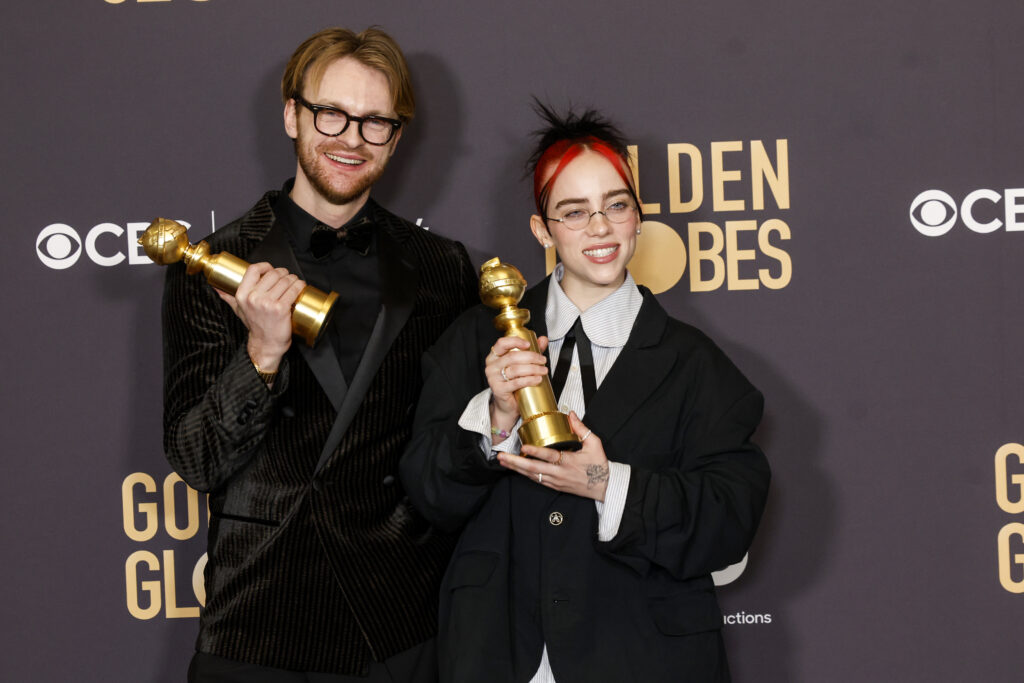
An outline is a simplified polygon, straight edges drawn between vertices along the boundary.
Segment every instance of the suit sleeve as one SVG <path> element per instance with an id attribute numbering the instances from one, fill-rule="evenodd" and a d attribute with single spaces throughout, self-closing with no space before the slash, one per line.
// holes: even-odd
<path id="1" fill-rule="evenodd" d="M 246 351 L 246 329 L 200 275 L 187 275 L 181 263 L 170 266 L 166 276 L 163 303 L 164 353 L 164 449 L 169 462 L 184 481 L 197 490 L 206 492 L 216 490 L 247 464 L 259 445 L 275 413 L 276 398 L 286 389 L 288 374 L 287 360 L 283 361 L 271 391 L 257 375 Z"/>
<path id="2" fill-rule="evenodd" d="M 424 383 L 414 421 L 412 437 L 400 462 L 400 474 L 403 486 L 417 510 L 434 525 L 446 531 L 456 531 L 480 508 L 494 483 L 508 472 L 495 461 L 489 461 L 480 446 L 480 435 L 459 426 L 458 421 L 469 400 L 486 385 L 483 373 L 483 359 L 478 347 L 474 322 L 476 310 L 471 310 L 457 320 L 423 358 Z"/>
<path id="3" fill-rule="evenodd" d="M 740 561 L 748 549 L 761 518 L 771 474 L 764 453 L 750 440 L 764 410 L 762 396 L 714 345 L 700 353 L 686 393 L 694 398 L 681 407 L 677 429 L 680 435 L 672 455 L 673 466 L 656 470 L 633 466 L 618 534 L 608 541 L 598 543 L 599 549 L 645 575 L 656 565 L 678 580 L 704 575 Z M 608 453 L 609 459 L 616 460 L 616 453 Z"/>

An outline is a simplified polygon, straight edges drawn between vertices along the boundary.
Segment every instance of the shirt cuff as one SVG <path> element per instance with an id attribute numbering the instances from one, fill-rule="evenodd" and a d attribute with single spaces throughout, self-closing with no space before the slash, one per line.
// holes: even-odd
<path id="1" fill-rule="evenodd" d="M 489 460 L 495 458 L 496 451 L 518 454 L 520 449 L 520 442 L 518 434 L 518 428 L 522 422 L 520 418 L 510 431 L 510 436 L 496 446 L 492 442 L 490 411 L 491 390 L 489 388 L 482 391 L 471 398 L 459 419 L 458 426 L 463 429 L 481 435 L 480 448 Z"/>
<path id="2" fill-rule="evenodd" d="M 614 538 L 618 531 L 623 514 L 627 495 L 631 469 L 629 465 L 608 461 L 609 473 L 604 502 L 595 501 L 596 506 L 599 517 L 598 540 L 602 542 L 607 542 Z"/>

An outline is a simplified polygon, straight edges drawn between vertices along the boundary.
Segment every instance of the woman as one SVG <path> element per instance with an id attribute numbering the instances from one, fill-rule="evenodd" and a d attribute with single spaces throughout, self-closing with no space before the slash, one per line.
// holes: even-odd
<path id="1" fill-rule="evenodd" d="M 769 480 L 767 460 L 749 438 L 760 420 L 763 398 L 707 336 L 667 315 L 648 290 L 636 285 L 627 270 L 642 220 L 622 134 L 594 112 L 562 117 L 541 106 L 546 123 L 531 161 L 537 210 L 529 225 L 544 248 L 556 248 L 561 262 L 550 277 L 527 292 L 519 306 L 532 310 L 531 326 L 552 361 L 556 395 L 583 447 L 566 453 L 518 444 L 515 390 L 538 383 L 548 371 L 547 359 L 516 338 L 499 338 L 492 322 L 496 311 L 479 305 L 457 320 L 424 359 L 425 384 L 411 442 L 401 464 L 402 481 L 415 506 L 439 528 L 463 531 L 441 587 L 439 644 L 441 678 L 445 681 L 727 681 L 729 677 L 720 632 L 722 621 L 710 573 L 742 559 L 760 520 Z"/>

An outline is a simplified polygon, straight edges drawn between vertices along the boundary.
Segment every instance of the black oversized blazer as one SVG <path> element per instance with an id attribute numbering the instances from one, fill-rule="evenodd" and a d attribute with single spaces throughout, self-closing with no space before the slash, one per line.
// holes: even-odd
<path id="1" fill-rule="evenodd" d="M 463 247 L 398 218 L 369 200 L 378 235 L 382 308 L 355 376 L 347 384 L 326 334 L 314 350 L 295 339 L 271 392 L 257 376 L 246 352 L 247 329 L 199 275 L 187 275 L 182 263 L 169 267 L 164 295 L 165 381 L 165 451 L 172 466 L 190 486 L 208 493 L 211 514 L 206 573 L 207 602 L 201 616 L 197 649 L 236 660 L 287 669 L 357 673 L 374 657 L 379 660 L 429 638 L 436 627 L 436 589 L 454 540 L 433 530 L 413 511 L 396 479 L 398 459 L 408 439 L 415 401 L 421 386 L 420 360 L 424 350 L 476 297 L 476 277 Z M 283 226 L 276 222 L 271 208 L 278 193 L 269 192 L 242 218 L 209 237 L 213 253 L 225 250 L 251 262 L 266 261 L 301 275 Z"/>
<path id="2" fill-rule="evenodd" d="M 601 438 L 609 459 L 632 466 L 625 508 L 618 534 L 609 542 L 598 542 L 595 501 L 553 491 L 484 459 L 477 436 L 458 427 L 457 421 L 469 398 L 485 388 L 484 357 L 498 335 L 492 324 L 494 311 L 481 306 L 466 312 L 429 351 L 424 361 L 425 383 L 411 441 L 401 463 L 401 476 L 411 499 L 427 518 L 444 529 L 464 529 L 443 582 L 440 603 L 439 651 L 442 681 L 528 681 L 535 671 L 545 642 L 555 677 L 560 683 L 580 681 L 726 681 L 729 677 L 720 635 L 722 620 L 710 573 L 742 559 L 760 521 L 770 477 L 765 457 L 749 439 L 762 414 L 762 396 L 715 345 L 698 330 L 668 317 L 650 292 L 642 288 L 643 304 L 624 348 L 588 406 L 583 421 Z M 521 305 L 532 311 L 531 329 L 543 336 L 547 280 L 528 292 Z"/>

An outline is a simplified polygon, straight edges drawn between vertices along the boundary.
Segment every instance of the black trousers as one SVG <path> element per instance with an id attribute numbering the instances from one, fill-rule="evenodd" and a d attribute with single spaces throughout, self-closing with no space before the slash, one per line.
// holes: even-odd
<path id="1" fill-rule="evenodd" d="M 188 683 L 437 683 L 438 675 L 435 638 L 397 654 L 383 662 L 371 662 L 367 676 L 296 672 L 238 662 L 207 653 L 197 652 L 190 663 L 188 674 Z"/>

